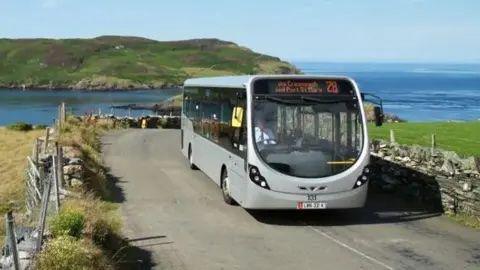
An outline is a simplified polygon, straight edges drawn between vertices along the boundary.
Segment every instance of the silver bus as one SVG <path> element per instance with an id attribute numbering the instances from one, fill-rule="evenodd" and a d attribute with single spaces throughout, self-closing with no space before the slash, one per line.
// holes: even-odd
<path id="1" fill-rule="evenodd" d="M 256 75 L 252 76 L 232 76 L 190 79 L 185 81 L 184 86 L 181 122 L 181 149 L 192 169 L 200 169 L 221 188 L 225 202 L 229 204 L 238 204 L 247 209 L 310 209 L 357 208 L 365 205 L 369 175 L 369 152 L 366 119 L 361 95 L 355 82 L 351 78 L 335 76 L 278 75 Z M 375 116 L 381 117 L 380 107 L 375 107 Z"/>

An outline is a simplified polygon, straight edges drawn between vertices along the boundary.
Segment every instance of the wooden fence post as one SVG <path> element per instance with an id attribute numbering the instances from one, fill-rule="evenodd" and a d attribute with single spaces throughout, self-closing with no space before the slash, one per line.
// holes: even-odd
<path id="1" fill-rule="evenodd" d="M 394 130 L 392 129 L 390 129 L 390 141 L 391 143 L 395 143 L 395 137 Z"/>
<path id="2" fill-rule="evenodd" d="M 58 156 L 54 155 L 52 157 L 52 179 L 54 196 L 55 206 L 55 212 L 58 213 L 60 208 L 59 192 L 58 181 Z"/>
<path id="3" fill-rule="evenodd" d="M 437 135 L 433 134 L 431 136 L 431 153 L 434 154 L 434 151 L 436 147 L 436 136 Z"/>
<path id="4" fill-rule="evenodd" d="M 38 232 L 37 240 L 35 248 L 36 252 L 39 252 L 41 248 L 43 239 L 43 236 L 48 208 L 48 204 L 49 200 L 51 185 L 51 179 L 46 179 L 45 184 L 43 191 L 41 203 L 40 214 L 37 234 Z"/>
<path id="5" fill-rule="evenodd" d="M 62 127 L 65 124 L 66 120 L 66 106 L 65 102 L 62 102 L 61 105 L 61 110 L 60 121 Z"/>
<path id="6" fill-rule="evenodd" d="M 34 141 L 33 150 L 32 148 L 32 153 L 33 161 L 36 163 L 34 164 L 38 164 L 39 149 L 38 144 L 39 146 L 39 141 L 37 137 Z"/>
<path id="7" fill-rule="evenodd" d="M 57 120 L 56 118 L 55 122 L 57 129 L 60 129 L 62 124 L 61 121 L 61 117 L 62 113 L 61 110 L 61 106 L 60 104 L 57 108 Z"/>
<path id="8" fill-rule="evenodd" d="M 6 213 L 5 216 L 5 228 L 6 236 L 4 240 L 4 256 L 10 256 L 10 240 L 9 229 L 9 225 L 7 221 L 8 219 L 8 213 Z M 1 264 L 0 266 L 2 266 Z"/>
<path id="9" fill-rule="evenodd" d="M 47 127 L 46 130 L 45 135 L 45 139 L 43 147 L 43 153 L 46 154 L 48 146 L 50 133 L 50 127 Z"/>
<path id="10" fill-rule="evenodd" d="M 58 182 L 58 186 L 59 190 L 63 189 L 64 176 L 63 169 L 64 158 L 63 153 L 63 149 L 61 145 L 57 144 L 57 159 L 58 161 L 56 166 L 57 172 Z"/>
<path id="11" fill-rule="evenodd" d="M 18 256 L 17 243 L 16 234 L 15 236 L 14 220 L 12 211 L 11 210 L 6 214 L 7 234 L 9 235 L 8 239 L 13 258 L 14 265 L 14 269 L 16 270 L 20 270 L 19 260 Z"/>

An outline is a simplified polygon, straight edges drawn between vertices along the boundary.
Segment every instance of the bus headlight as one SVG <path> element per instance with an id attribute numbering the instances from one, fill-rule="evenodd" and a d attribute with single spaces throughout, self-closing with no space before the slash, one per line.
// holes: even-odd
<path id="1" fill-rule="evenodd" d="M 252 182 L 261 187 L 266 189 L 270 189 L 268 183 L 267 183 L 265 178 L 261 175 L 257 167 L 252 165 L 249 165 L 249 177 Z"/>
<path id="2" fill-rule="evenodd" d="M 370 169 L 367 167 L 365 167 L 363 171 L 363 174 L 358 177 L 353 187 L 353 189 L 357 188 L 367 183 L 368 179 L 368 174 L 370 173 Z"/>

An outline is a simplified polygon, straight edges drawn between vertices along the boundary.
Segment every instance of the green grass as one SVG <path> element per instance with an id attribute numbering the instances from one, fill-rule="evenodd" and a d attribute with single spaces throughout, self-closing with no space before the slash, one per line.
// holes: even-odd
<path id="1" fill-rule="evenodd" d="M 447 213 L 446 216 L 450 218 L 454 221 L 456 222 L 475 229 L 480 230 L 480 217 L 477 217 L 461 213 L 455 214 Z"/>
<path id="2" fill-rule="evenodd" d="M 214 39 L 206 39 L 171 42 L 163 42 L 135 37 L 104 36 L 92 39 L 61 39 L 57 40 L 47 39 L 0 39 L 0 87 L 20 87 L 24 84 L 28 87 L 41 87 L 68 88 L 83 80 L 82 87 L 95 88 L 124 87 L 131 84 L 138 89 L 144 85 L 151 87 L 168 84 L 181 85 L 186 78 L 193 77 L 233 74 L 278 73 L 293 73 L 298 72 L 293 66 L 277 58 L 257 53 L 233 43 Z M 100 77 L 109 79 L 99 82 L 91 82 Z"/>
<path id="3" fill-rule="evenodd" d="M 18 222 L 18 215 L 24 208 L 24 202 L 25 186 L 24 182 L 26 163 L 26 157 L 31 154 L 34 139 L 42 135 L 44 131 L 35 130 L 26 132 L 10 130 L 0 126 L 0 247 L 3 243 L 3 238 L 5 234 L 4 215 L 9 210 L 15 210 L 15 216 Z"/>
<path id="4" fill-rule="evenodd" d="M 373 125 L 369 125 L 369 133 L 370 139 L 380 139 L 389 140 L 390 133 L 390 129 L 394 130 L 396 142 L 400 144 L 411 145 L 431 146 L 431 135 L 435 133 L 437 148 L 454 151 L 463 156 L 480 156 L 480 121 L 471 121 L 467 122 L 429 122 L 425 123 L 417 122 L 393 123 L 387 123 L 380 127 L 376 127 Z"/>

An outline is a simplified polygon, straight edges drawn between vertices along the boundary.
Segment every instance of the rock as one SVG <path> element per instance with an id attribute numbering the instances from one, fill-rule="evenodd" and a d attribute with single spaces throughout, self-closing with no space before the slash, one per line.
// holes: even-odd
<path id="1" fill-rule="evenodd" d="M 441 168 L 441 171 L 445 172 L 450 175 L 453 175 L 455 172 L 455 168 L 451 160 L 447 159 L 446 158 Z"/>
<path id="2" fill-rule="evenodd" d="M 402 148 L 398 149 L 398 155 L 402 157 L 408 157 L 409 153 L 406 149 Z"/>
<path id="3" fill-rule="evenodd" d="M 462 163 L 462 159 L 458 156 L 458 154 L 452 151 L 445 151 L 443 152 L 444 160 L 450 160 L 455 165 L 460 164 Z"/>
<path id="4" fill-rule="evenodd" d="M 410 155 L 412 159 L 418 162 L 425 160 L 425 153 L 423 149 L 421 147 L 417 146 L 413 146 L 410 150 Z"/>
<path id="5" fill-rule="evenodd" d="M 476 159 L 473 157 L 467 157 L 469 158 L 462 159 L 460 164 L 463 169 L 466 170 L 477 170 L 477 166 Z"/>
<path id="6" fill-rule="evenodd" d="M 83 185 L 83 183 L 80 179 L 76 178 L 72 178 L 70 181 L 71 188 L 72 187 L 79 187 Z"/>
<path id="7" fill-rule="evenodd" d="M 83 164 L 83 160 L 79 158 L 71 158 L 68 160 L 68 164 L 71 165 L 81 165 Z"/>
<path id="8" fill-rule="evenodd" d="M 63 149 L 63 156 L 66 158 L 72 159 L 75 158 L 80 158 L 82 155 L 81 151 L 78 149 L 74 147 L 70 146 L 64 146 Z"/>
<path id="9" fill-rule="evenodd" d="M 66 165 L 68 166 L 64 166 L 63 169 L 64 175 L 68 175 L 72 177 L 72 178 L 75 177 L 80 178 L 82 177 L 83 167 L 80 165 Z"/>
<path id="10" fill-rule="evenodd" d="M 463 191 L 468 192 L 472 190 L 472 186 L 471 183 L 467 182 L 466 181 L 463 185 Z"/>

